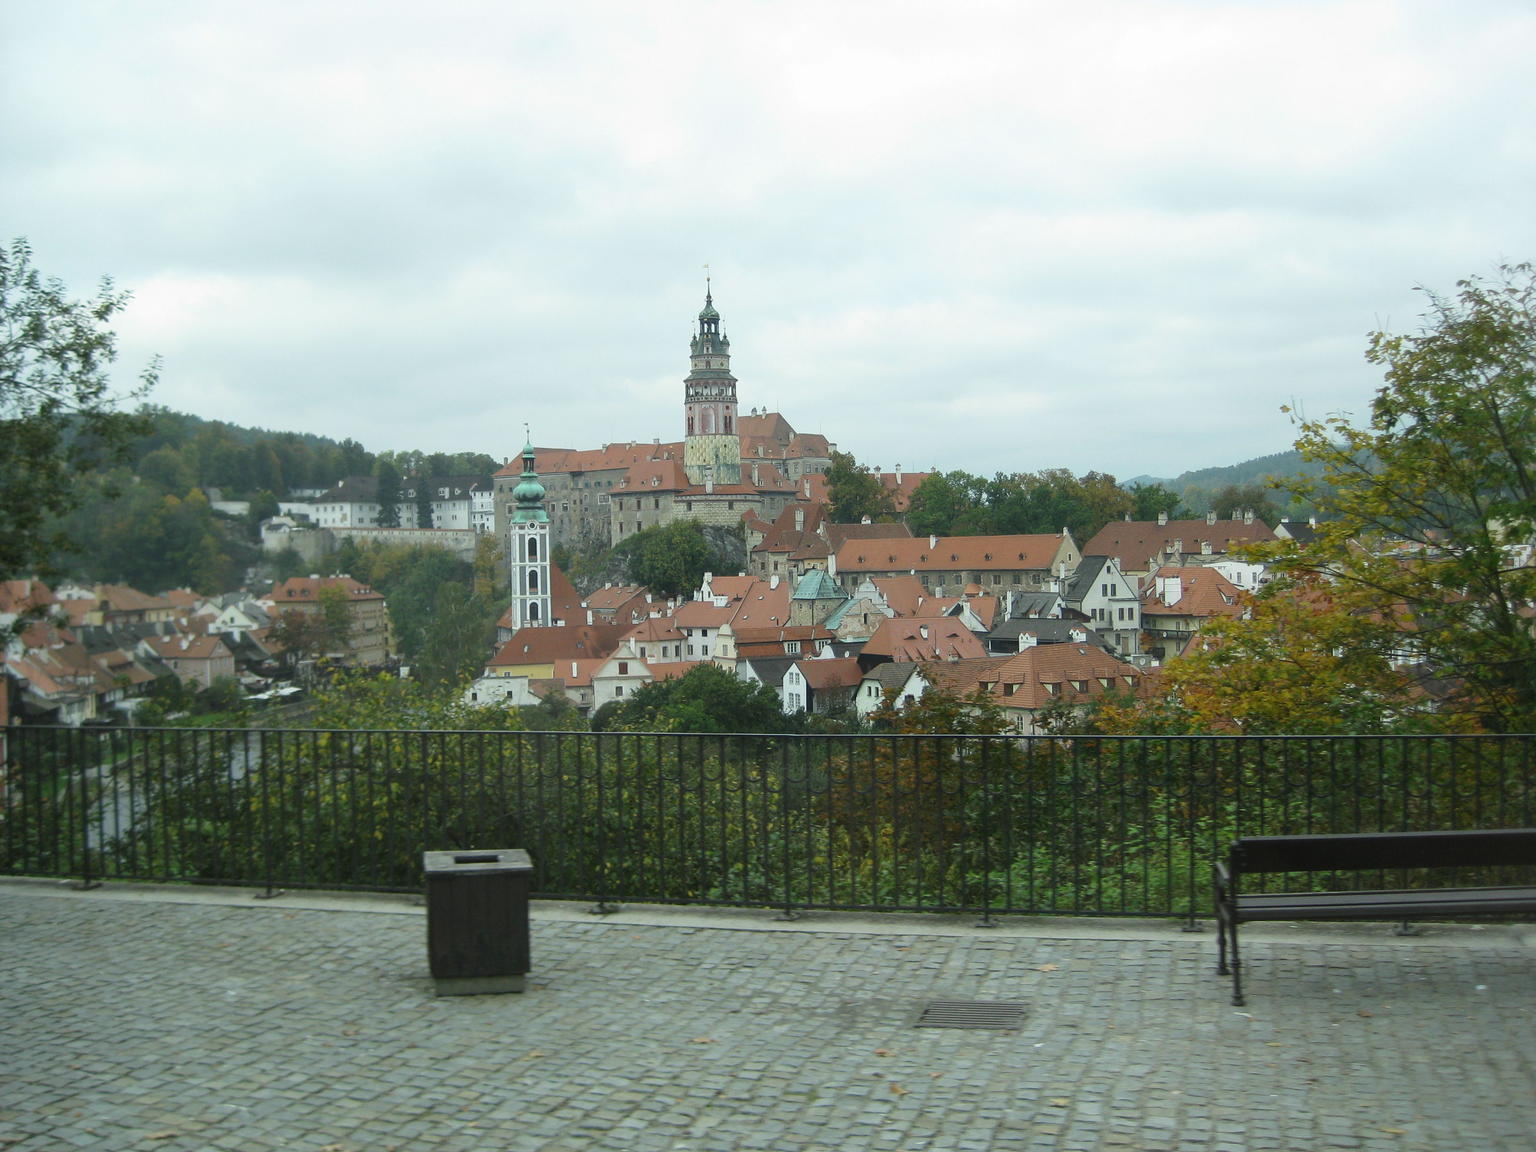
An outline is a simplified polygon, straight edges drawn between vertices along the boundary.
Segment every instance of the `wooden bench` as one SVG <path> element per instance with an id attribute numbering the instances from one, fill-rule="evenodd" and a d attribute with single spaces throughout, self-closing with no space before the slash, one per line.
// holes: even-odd
<path id="1" fill-rule="evenodd" d="M 1227 859 L 1214 865 L 1215 910 L 1219 934 L 1218 974 L 1233 976 L 1233 1005 L 1244 1005 L 1237 927 L 1247 921 L 1332 920 L 1414 920 L 1435 918 L 1536 912 L 1536 886 L 1421 887 L 1373 890 L 1245 893 L 1242 888 L 1244 878 L 1259 874 L 1536 866 L 1536 828 L 1465 831 L 1407 832 L 1249 837 L 1233 841 Z"/>

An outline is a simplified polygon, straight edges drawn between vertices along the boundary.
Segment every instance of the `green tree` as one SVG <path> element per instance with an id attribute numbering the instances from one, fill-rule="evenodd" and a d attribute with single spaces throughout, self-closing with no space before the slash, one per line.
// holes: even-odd
<path id="1" fill-rule="evenodd" d="M 919 536 L 956 534 L 955 529 L 964 515 L 979 505 L 978 479 L 962 471 L 932 472 L 918 484 L 911 494 L 906 521 L 913 534 Z"/>
<path id="2" fill-rule="evenodd" d="M 385 527 L 397 527 L 401 524 L 399 510 L 401 498 L 400 471 L 390 459 L 382 459 L 375 465 L 376 491 L 376 498 L 379 505 L 379 525 Z"/>
<path id="3" fill-rule="evenodd" d="M 1185 518 L 1188 511 L 1183 505 L 1181 498 L 1163 485 L 1155 484 L 1133 484 L 1126 489 L 1131 499 L 1131 505 L 1128 511 L 1131 521 L 1154 521 L 1165 512 L 1170 519 Z"/>
<path id="4" fill-rule="evenodd" d="M 427 529 L 434 527 L 433 504 L 433 486 L 427 474 L 421 472 L 413 480 L 413 492 L 416 516 L 416 528 Z"/>
<path id="5" fill-rule="evenodd" d="M 1497 731 L 1536 731 L 1536 640 L 1529 614 L 1536 599 L 1536 569 L 1522 558 L 1536 531 L 1536 271 L 1524 264 L 1503 267 L 1493 282 L 1475 278 L 1460 282 L 1454 298 L 1426 292 L 1430 304 L 1421 329 L 1411 336 L 1378 332 L 1371 336 L 1367 359 L 1383 368 L 1386 381 L 1373 398 L 1368 421 L 1358 426 L 1345 416 L 1300 422 L 1299 451 L 1322 466 L 1322 478 L 1293 481 L 1299 496 L 1316 499 L 1324 519 L 1315 548 L 1277 547 L 1274 556 L 1282 572 L 1319 571 L 1347 586 L 1368 590 L 1382 615 L 1405 613 L 1411 623 L 1407 638 L 1433 673 L 1460 686 L 1454 703 Z"/>
<path id="6" fill-rule="evenodd" d="M 1280 518 L 1280 509 L 1274 498 L 1274 490 L 1268 483 L 1250 482 L 1245 484 L 1229 484 L 1222 487 L 1213 497 L 1211 506 L 1219 519 L 1236 519 L 1251 511 L 1257 519 L 1273 526 Z"/>
<path id="7" fill-rule="evenodd" d="M 602 721 L 594 717 L 594 728 L 601 730 L 656 731 L 729 733 L 779 733 L 793 730 L 796 722 L 783 714 L 777 693 L 763 684 L 742 680 L 714 664 L 699 664 L 677 679 L 654 681 L 641 687 L 617 708 L 604 707 Z"/>
<path id="8" fill-rule="evenodd" d="M 271 491 L 261 490 L 252 496 L 246 522 L 253 538 L 259 538 L 260 525 L 264 521 L 280 514 L 280 505 L 278 499 Z"/>
<path id="9" fill-rule="evenodd" d="M 878 474 L 866 465 L 859 464 L 851 454 L 833 451 L 830 456 L 830 464 L 825 474 L 828 488 L 829 514 L 833 521 L 839 523 L 857 523 L 867 516 L 871 521 L 892 520 L 895 516 L 892 494 L 883 485 Z"/>
<path id="10" fill-rule="evenodd" d="M 484 666 L 495 632 L 495 625 L 500 606 L 482 600 L 463 584 L 446 582 L 437 588 L 432 605 L 432 611 L 417 662 L 420 677 L 430 683 L 454 683 L 477 672 Z"/>
<path id="11" fill-rule="evenodd" d="M 107 325 L 130 298 L 104 278 L 94 298 L 72 301 L 60 280 L 45 277 L 32 266 L 32 251 L 24 239 L 17 239 L 0 252 L 0 508 L 5 509 L 5 528 L 0 533 L 0 578 L 48 572 L 63 542 L 56 517 L 77 506 L 82 496 L 76 477 L 124 458 L 131 435 L 143 428 L 142 421 L 119 410 L 118 404 L 153 387 L 159 365 L 155 361 L 141 374 L 139 387 L 125 394 L 113 394 L 108 371 L 116 356 L 115 335 Z"/>
<path id="12" fill-rule="evenodd" d="M 316 597 L 320 606 L 319 619 L 321 620 L 324 649 L 326 653 L 341 653 L 349 650 L 353 628 L 353 621 L 350 600 L 346 591 L 340 586 L 332 584 L 321 588 Z"/>
<path id="13" fill-rule="evenodd" d="M 682 520 L 638 532 L 624 540 L 615 550 L 625 558 L 630 577 L 660 597 L 675 597 L 687 594 L 700 586 L 704 574 L 711 569 L 717 558 L 697 521 Z"/>

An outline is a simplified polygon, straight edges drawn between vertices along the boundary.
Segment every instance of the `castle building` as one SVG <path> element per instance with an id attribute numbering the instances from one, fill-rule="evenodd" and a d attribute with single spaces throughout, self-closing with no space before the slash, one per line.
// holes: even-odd
<path id="1" fill-rule="evenodd" d="M 544 506 L 546 492 L 535 469 L 535 450 L 530 441 L 525 444 L 522 455 L 524 466 L 519 482 L 512 491 L 512 508 L 507 539 L 511 602 L 508 614 L 510 624 L 514 629 L 529 625 L 544 626 L 551 623 L 551 598 L 550 521 Z"/>
<path id="2" fill-rule="evenodd" d="M 549 542 L 587 549 L 615 544 L 635 533 L 686 518 L 708 525 L 735 526 L 749 516 L 771 521 L 829 466 L 833 447 L 822 434 L 798 434 L 781 415 L 765 410 L 738 415 L 737 382 L 730 367 L 730 346 L 707 281 L 705 302 L 690 342 L 690 369 L 684 381 L 683 439 L 621 442 L 590 450 L 554 448 L 524 449 L 536 453 L 536 478 L 544 490 Z M 516 493 L 529 477 L 511 462 L 493 478 L 496 533 L 507 543 L 520 513 Z"/>

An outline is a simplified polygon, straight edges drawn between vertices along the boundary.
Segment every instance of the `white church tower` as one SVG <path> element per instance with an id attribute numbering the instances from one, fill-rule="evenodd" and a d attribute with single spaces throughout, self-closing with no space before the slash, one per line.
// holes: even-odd
<path id="1" fill-rule="evenodd" d="M 535 471 L 535 449 L 529 440 L 523 450 L 524 469 L 519 482 L 512 492 L 514 503 L 509 527 L 508 550 L 511 597 L 510 622 L 514 629 L 528 625 L 543 626 L 551 624 L 550 573 L 550 522 L 544 506 L 545 491 Z"/>

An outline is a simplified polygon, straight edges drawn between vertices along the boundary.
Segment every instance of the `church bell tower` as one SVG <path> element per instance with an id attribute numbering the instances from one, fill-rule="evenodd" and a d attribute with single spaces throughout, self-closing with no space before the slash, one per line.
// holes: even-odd
<path id="1" fill-rule="evenodd" d="M 524 469 L 514 490 L 508 544 L 511 601 L 510 622 L 514 630 L 526 625 L 543 626 L 551 624 L 550 570 L 550 523 L 544 504 L 546 490 L 539 481 L 535 468 L 535 449 L 529 440 L 522 451 Z"/>
<path id="2" fill-rule="evenodd" d="M 691 342 L 691 369 L 685 381 L 685 418 L 684 469 L 691 484 L 701 485 L 711 481 L 715 484 L 732 485 L 741 483 L 741 446 L 736 426 L 737 412 L 736 378 L 730 372 L 729 339 L 720 331 L 720 317 L 713 305 L 709 282 L 707 278 L 705 306 L 698 315 L 698 329 Z"/>

